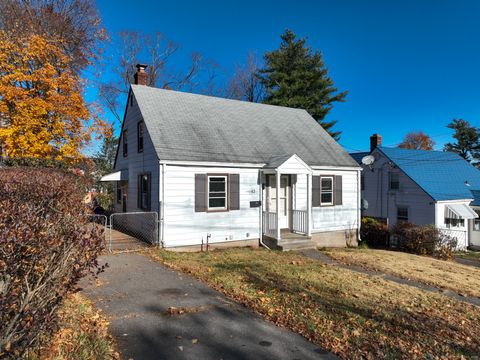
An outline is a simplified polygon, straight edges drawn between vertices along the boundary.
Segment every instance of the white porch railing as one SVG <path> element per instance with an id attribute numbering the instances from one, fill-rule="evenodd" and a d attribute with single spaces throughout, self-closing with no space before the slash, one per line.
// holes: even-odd
<path id="1" fill-rule="evenodd" d="M 308 232 L 308 216 L 307 211 L 301 210 L 292 210 L 292 229 L 293 231 L 298 233 L 307 234 Z"/>
<path id="2" fill-rule="evenodd" d="M 262 212 L 263 228 L 263 234 L 268 236 L 272 238 L 276 238 L 277 221 L 276 214 L 277 213 L 264 211 Z"/>

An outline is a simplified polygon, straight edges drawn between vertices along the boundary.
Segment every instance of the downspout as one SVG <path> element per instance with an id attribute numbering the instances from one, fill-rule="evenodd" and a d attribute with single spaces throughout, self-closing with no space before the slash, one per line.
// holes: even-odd
<path id="1" fill-rule="evenodd" d="M 260 200 L 259 215 L 260 219 L 259 224 L 259 238 L 261 246 L 265 247 L 266 249 L 271 250 L 263 241 L 263 205 L 264 207 L 263 198 L 263 175 L 261 171 L 259 171 L 260 183 L 259 188 Z"/>

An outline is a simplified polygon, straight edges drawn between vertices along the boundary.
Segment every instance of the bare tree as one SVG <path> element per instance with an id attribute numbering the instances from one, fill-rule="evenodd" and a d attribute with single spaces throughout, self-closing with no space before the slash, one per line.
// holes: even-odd
<path id="1" fill-rule="evenodd" d="M 245 64 L 241 65 L 237 64 L 234 75 L 227 84 L 225 97 L 233 99 L 242 100 L 252 102 L 260 102 L 264 96 L 264 88 L 257 74 L 260 67 L 256 55 L 253 53 L 248 53 Z"/>
<path id="2" fill-rule="evenodd" d="M 122 120 L 122 110 L 121 106 L 122 96 L 128 93 L 130 84 L 134 82 L 135 66 L 138 62 L 148 64 L 146 71 L 148 75 L 147 86 L 212 94 L 215 88 L 214 84 L 216 64 L 210 61 L 205 60 L 200 53 L 192 53 L 190 60 L 190 64 L 187 69 L 177 70 L 171 65 L 171 59 L 180 49 L 179 45 L 165 38 L 162 33 L 144 34 L 134 31 L 123 31 L 119 33 L 120 45 L 114 52 L 113 59 L 118 65 L 112 69 L 114 79 L 99 85 L 99 95 L 104 105 L 113 115 L 120 124 Z"/>

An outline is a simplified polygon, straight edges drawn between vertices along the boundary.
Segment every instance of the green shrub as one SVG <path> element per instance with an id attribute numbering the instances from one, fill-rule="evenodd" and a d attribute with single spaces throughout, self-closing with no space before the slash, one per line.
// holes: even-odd
<path id="1" fill-rule="evenodd" d="M 0 357 L 19 358 L 25 350 L 37 343 L 39 334 L 51 333 L 56 327 L 56 309 L 66 295 L 74 290 L 79 279 L 87 273 L 100 271 L 96 259 L 102 249 L 102 239 L 101 228 L 88 225 L 85 206 L 82 202 L 86 187 L 81 177 L 70 172 L 52 169 L 7 167 L 0 169 Z"/>
<path id="2" fill-rule="evenodd" d="M 384 223 L 377 220 L 373 218 L 367 217 L 363 217 L 361 225 L 361 238 L 368 246 L 376 248 L 386 248 L 388 245 L 389 235 L 389 231 L 388 226 Z"/>
<path id="3" fill-rule="evenodd" d="M 406 222 L 399 222 L 392 230 L 392 234 L 395 240 L 396 246 L 400 249 L 404 251 L 420 255 L 427 255 L 445 259 L 452 257 L 457 245 L 457 239 L 447 235 L 440 230 L 431 225 L 418 226 L 414 224 Z"/>

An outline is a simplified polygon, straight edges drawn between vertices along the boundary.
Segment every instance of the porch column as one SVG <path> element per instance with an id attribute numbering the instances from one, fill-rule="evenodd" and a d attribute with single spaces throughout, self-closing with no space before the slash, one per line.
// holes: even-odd
<path id="1" fill-rule="evenodd" d="M 312 183 L 311 179 L 312 175 L 311 174 L 307 174 L 307 236 L 311 236 L 312 220 Z"/>
<path id="2" fill-rule="evenodd" d="M 279 224 L 279 217 L 280 197 L 280 179 L 281 175 L 279 171 L 277 169 L 276 172 L 276 236 L 277 240 L 280 241 L 281 239 L 281 234 Z"/>

